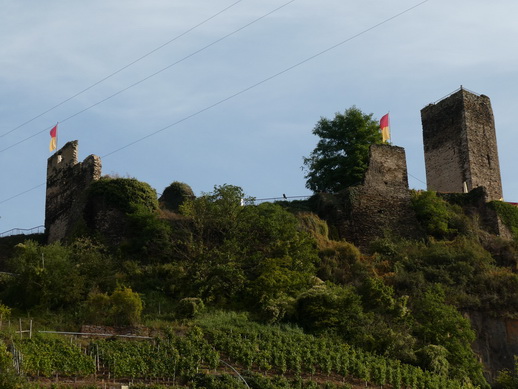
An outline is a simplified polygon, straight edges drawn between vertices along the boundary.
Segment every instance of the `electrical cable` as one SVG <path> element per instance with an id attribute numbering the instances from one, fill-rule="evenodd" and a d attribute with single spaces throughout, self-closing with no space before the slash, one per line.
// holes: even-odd
<path id="1" fill-rule="evenodd" d="M 334 49 L 368 32 L 402 15 L 429 1 L 430 0 L 425 0 L 393 16 L 342 41 L 303 60 L 248 87 L 202 109 L 162 128 L 146 135 L 101 157 L 104 158 L 153 136 L 198 115 L 215 107 L 244 93 L 300 66 Z"/>
<path id="2" fill-rule="evenodd" d="M 128 86 L 101 100 L 75 113 L 58 122 L 63 123 L 87 111 L 136 86 L 142 83 L 172 67 L 188 59 L 205 50 L 244 29 L 267 17 L 268 16 L 292 3 L 297 0 L 290 0 L 282 5 L 239 28 L 228 34 L 197 50 L 169 65 Z M 53 127 L 48 127 L 3 149 L 0 150 L 0 153 L 8 150 L 34 137 L 47 131 Z"/>
<path id="3" fill-rule="evenodd" d="M 376 24 L 346 39 L 323 50 L 289 67 L 262 80 L 211 105 L 200 110 L 177 121 L 159 129 L 123 146 L 104 155 L 100 158 L 105 158 L 133 145 L 153 136 L 185 121 L 215 107 L 248 91 L 296 68 L 350 41 L 359 37 L 364 34 L 377 28 L 405 14 L 429 1 L 430 0 L 425 0 Z M 19 196 L 45 185 L 44 183 L 1 201 L 0 200 L 0 205 Z"/>
<path id="4" fill-rule="evenodd" d="M 1 138 L 9 134 L 39 118 L 49 112 L 75 98 L 112 77 L 147 57 L 166 46 L 213 19 L 244 0 L 238 0 L 215 14 L 192 27 L 180 34 L 143 55 L 105 77 L 57 104 L 43 112 L 5 133 L 0 135 Z"/>

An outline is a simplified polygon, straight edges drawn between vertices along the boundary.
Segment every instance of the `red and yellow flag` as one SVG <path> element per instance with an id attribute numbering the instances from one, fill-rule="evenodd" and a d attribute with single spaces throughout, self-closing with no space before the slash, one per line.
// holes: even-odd
<path id="1" fill-rule="evenodd" d="M 390 138 L 390 130 L 389 119 L 389 115 L 388 113 L 382 117 L 380 121 L 380 130 L 382 134 L 382 136 L 383 142 L 387 142 Z"/>
<path id="2" fill-rule="evenodd" d="M 49 148 L 50 152 L 54 151 L 57 147 L 57 129 L 58 125 L 56 124 L 50 131 L 51 140 L 50 141 Z"/>

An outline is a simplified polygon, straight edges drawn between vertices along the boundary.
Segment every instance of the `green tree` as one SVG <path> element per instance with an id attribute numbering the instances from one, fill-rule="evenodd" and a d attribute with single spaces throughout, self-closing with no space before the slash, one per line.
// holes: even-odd
<path id="1" fill-rule="evenodd" d="M 252 205 L 253 198 L 246 198 L 241 188 L 229 185 L 214 187 L 214 192 L 206 194 L 194 199 L 187 199 L 180 207 L 180 212 L 185 218 L 184 223 L 186 231 L 184 241 L 178 245 L 178 251 L 185 257 L 186 280 L 183 292 L 185 297 L 201 297 L 208 304 L 223 305 L 232 301 L 240 301 L 250 307 L 264 307 L 268 310 L 280 308 L 283 312 L 285 304 L 310 285 L 318 258 L 314 241 L 308 233 L 300 228 L 299 222 L 295 216 L 277 204 L 267 203 Z"/>
<path id="2" fill-rule="evenodd" d="M 8 261 L 8 270 L 17 275 L 10 279 L 5 292 L 5 299 L 9 304 L 26 308 L 37 307 L 47 309 L 65 308 L 73 306 L 81 300 L 84 294 L 85 277 L 81 274 L 79 269 L 71 259 L 71 250 L 57 242 L 43 247 L 33 241 L 27 241 L 16 246 L 16 255 Z"/>
<path id="3" fill-rule="evenodd" d="M 313 134 L 321 138 L 309 157 L 304 157 L 304 164 L 307 169 L 306 180 L 306 187 L 316 192 L 321 191 L 337 192 L 349 186 L 359 184 L 363 179 L 365 171 L 368 167 L 369 151 L 370 145 L 382 142 L 378 121 L 372 118 L 372 114 L 366 114 L 354 106 L 345 111 L 344 114 L 336 113 L 333 120 L 322 117 L 313 130 Z"/>

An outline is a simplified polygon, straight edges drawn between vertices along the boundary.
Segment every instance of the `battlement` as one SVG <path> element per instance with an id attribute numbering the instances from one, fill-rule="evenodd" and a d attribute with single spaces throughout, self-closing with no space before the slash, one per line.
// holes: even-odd
<path id="1" fill-rule="evenodd" d="M 91 182 L 100 178 L 101 174 L 101 161 L 100 157 L 93 155 L 88 156 L 82 163 L 78 163 L 78 141 L 70 141 L 48 159 L 45 216 L 45 226 L 48 237 L 48 242 L 58 241 L 70 235 L 78 221 L 82 220 L 82 213 L 84 205 L 84 193 Z"/>
<path id="2" fill-rule="evenodd" d="M 78 141 L 76 140 L 66 143 L 64 146 L 48 159 L 47 174 L 47 178 L 50 175 L 56 174 L 56 171 L 60 169 L 64 169 L 77 164 L 78 162 Z"/>

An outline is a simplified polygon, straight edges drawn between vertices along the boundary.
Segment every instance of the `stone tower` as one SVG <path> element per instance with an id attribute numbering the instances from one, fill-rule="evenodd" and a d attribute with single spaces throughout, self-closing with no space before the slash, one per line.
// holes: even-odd
<path id="1" fill-rule="evenodd" d="M 408 187 L 407 165 L 404 148 L 385 144 L 370 145 L 369 164 L 362 184 L 348 188 L 342 192 L 343 199 L 342 208 L 338 215 L 335 223 L 340 237 L 352 242 L 360 248 L 367 248 L 371 242 L 376 239 L 391 236 L 399 236 L 409 239 L 416 239 L 420 237 L 420 228 L 411 205 L 411 194 Z"/>
<path id="2" fill-rule="evenodd" d="M 47 174 L 45 218 L 45 227 L 49 243 L 58 241 L 70 235 L 82 217 L 84 205 L 84 194 L 86 189 L 92 181 L 99 179 L 101 175 L 101 161 L 99 156 L 89 155 L 82 163 L 78 163 L 78 140 L 67 143 L 58 151 L 48 159 Z"/>
<path id="3" fill-rule="evenodd" d="M 438 102 L 430 104 L 421 110 L 427 182 L 428 190 L 443 192 L 461 193 L 479 187 L 485 187 L 488 195 L 487 201 L 502 199 L 502 189 L 494 121 L 490 100 L 487 96 L 474 94 L 462 88 Z"/>

